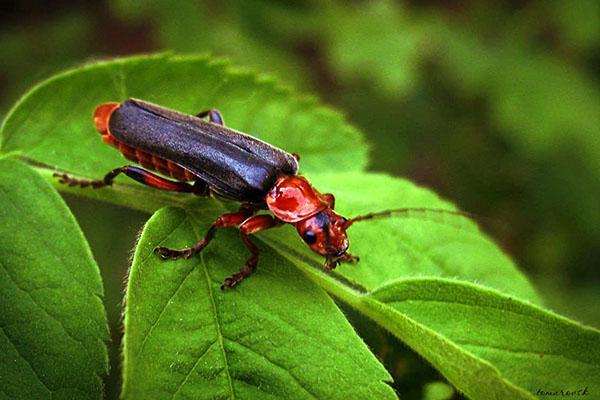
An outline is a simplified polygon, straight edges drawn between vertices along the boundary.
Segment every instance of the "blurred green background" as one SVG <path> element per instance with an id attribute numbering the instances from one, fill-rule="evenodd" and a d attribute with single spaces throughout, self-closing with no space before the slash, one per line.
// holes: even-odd
<path id="1" fill-rule="evenodd" d="M 361 128 L 371 144 L 371 170 L 402 176 L 429 187 L 466 210 L 497 220 L 506 228 L 488 230 L 531 279 L 551 309 L 592 326 L 600 327 L 600 84 L 600 2 L 596 0 L 568 1 L 367 1 L 279 1 L 257 0 L 205 1 L 96 1 L 68 0 L 52 1 L 2 1 L 0 37 L 0 116 L 4 116 L 12 104 L 33 84 L 60 70 L 89 61 L 121 55 L 154 51 L 205 52 L 231 59 L 234 64 L 269 73 L 305 93 L 314 94 L 346 114 L 350 121 Z M 107 398 L 118 396 L 118 350 L 121 295 L 131 247 L 147 216 L 98 203 L 67 197 L 89 239 L 106 281 L 106 304 L 116 345 L 112 347 L 113 368 L 107 388 Z M 438 389 L 428 384 L 442 378 L 402 344 L 346 310 L 350 318 L 396 379 L 395 386 L 404 398 L 419 398 Z"/>

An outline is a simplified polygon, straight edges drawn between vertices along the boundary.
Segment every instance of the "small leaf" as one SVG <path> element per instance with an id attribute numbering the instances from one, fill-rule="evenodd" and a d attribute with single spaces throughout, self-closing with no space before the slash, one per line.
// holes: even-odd
<path id="1" fill-rule="evenodd" d="M 530 304 L 479 286 L 445 279 L 415 279 L 401 280 L 381 288 L 372 293 L 364 304 L 368 315 L 391 328 L 397 334 L 402 333 L 402 338 L 431 362 L 458 388 L 474 398 L 525 398 L 532 398 L 519 393 L 522 388 L 534 394 L 540 389 L 547 391 L 581 389 L 588 387 L 590 393 L 600 393 L 600 331 L 585 327 Z"/>
<path id="2" fill-rule="evenodd" d="M 181 209 L 165 208 L 156 213 L 147 224 L 137 247 L 128 285 L 124 345 L 124 398 L 303 398 L 336 399 L 359 398 L 395 398 L 393 391 L 385 382 L 391 378 L 364 344 L 328 296 L 270 249 L 261 246 L 261 263 L 257 272 L 233 290 L 221 291 L 219 287 L 224 278 L 239 270 L 248 255 L 236 231 L 226 229 L 218 232 L 217 237 L 201 255 L 185 261 L 164 261 L 152 252 L 156 246 L 183 247 L 197 241 L 209 226 Z"/>
<path id="3" fill-rule="evenodd" d="M 102 143 L 100 136 L 94 129 L 92 117 L 95 107 L 104 102 L 125 100 L 130 97 L 136 97 L 187 113 L 194 114 L 210 108 L 218 108 L 223 114 L 228 126 L 260 138 L 274 145 L 302 155 L 304 172 L 340 168 L 358 171 L 366 165 L 366 149 L 359 133 L 344 122 L 340 114 L 320 106 L 312 99 L 295 96 L 268 79 L 228 67 L 223 63 L 201 56 L 180 56 L 159 55 L 135 57 L 88 65 L 56 76 L 39 85 L 22 98 L 10 112 L 0 130 L 0 153 L 17 153 L 32 160 L 82 176 L 101 178 L 105 172 L 128 163 L 118 151 Z M 323 146 L 322 137 L 327 137 L 327 147 Z"/>
<path id="4" fill-rule="evenodd" d="M 0 274 L 0 385 L 3 394 L 12 399 L 73 398 L 102 398 L 102 376 L 107 373 L 108 365 L 107 351 L 104 342 L 108 337 L 106 317 L 102 305 L 102 287 L 99 271 L 80 229 L 64 203 L 48 183 L 20 161 L 0 159 Z"/>

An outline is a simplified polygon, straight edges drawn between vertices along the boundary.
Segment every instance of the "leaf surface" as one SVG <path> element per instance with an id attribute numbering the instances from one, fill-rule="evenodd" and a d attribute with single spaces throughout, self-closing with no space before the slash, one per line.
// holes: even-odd
<path id="1" fill-rule="evenodd" d="M 2 158 L 0 162 L 0 265 L 0 381 L 1 392 L 10 399 L 45 399 L 56 398 L 85 399 L 102 397 L 102 377 L 107 373 L 108 359 L 104 341 L 108 340 L 107 324 L 102 302 L 103 291 L 99 271 L 78 225 L 62 200 L 49 184 L 28 166 L 19 161 Z"/>
<path id="2" fill-rule="evenodd" d="M 158 246 L 182 247 L 196 242 L 208 227 L 191 214 L 176 208 L 164 208 L 154 215 L 145 227 L 135 254 L 128 286 L 124 346 L 124 398 L 216 399 L 221 398 L 317 398 L 322 399 L 373 398 L 395 398 L 393 391 L 384 381 L 390 381 L 390 376 L 358 337 L 333 302 L 326 294 L 270 249 L 262 247 L 260 271 L 233 290 L 221 291 L 219 287 L 224 278 L 239 270 L 246 260 L 247 252 L 235 231 L 226 229 L 218 232 L 217 237 L 202 254 L 189 260 L 163 261 L 152 252 Z"/>

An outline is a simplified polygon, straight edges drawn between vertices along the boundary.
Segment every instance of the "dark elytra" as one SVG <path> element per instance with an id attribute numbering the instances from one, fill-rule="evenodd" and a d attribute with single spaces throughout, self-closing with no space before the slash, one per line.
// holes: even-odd
<path id="1" fill-rule="evenodd" d="M 109 121 L 110 134 L 120 141 L 143 151 L 174 162 L 195 174 L 209 185 L 217 193 L 227 198 L 244 202 L 263 203 L 266 194 L 280 176 L 297 174 L 298 164 L 293 155 L 260 140 L 229 128 L 208 122 L 200 118 L 173 111 L 141 100 L 131 99 L 121 104 L 112 114 Z"/>

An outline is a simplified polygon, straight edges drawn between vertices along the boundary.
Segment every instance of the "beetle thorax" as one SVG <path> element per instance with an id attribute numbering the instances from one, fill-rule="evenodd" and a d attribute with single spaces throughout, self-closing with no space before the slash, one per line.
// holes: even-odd
<path id="1" fill-rule="evenodd" d="M 298 176 L 283 176 L 278 179 L 265 198 L 266 203 L 271 212 L 278 218 L 286 222 L 296 222 L 310 217 L 325 209 L 328 205 L 323 197 L 305 178 Z"/>

